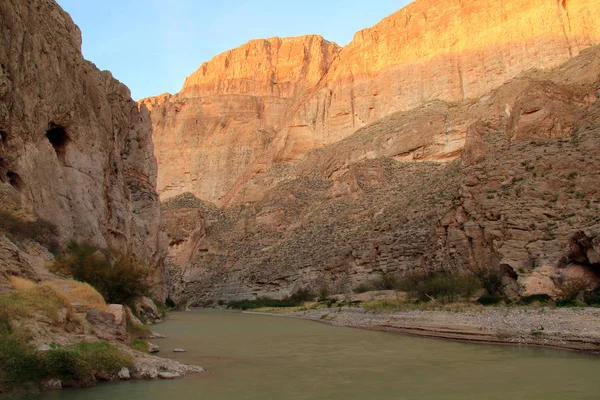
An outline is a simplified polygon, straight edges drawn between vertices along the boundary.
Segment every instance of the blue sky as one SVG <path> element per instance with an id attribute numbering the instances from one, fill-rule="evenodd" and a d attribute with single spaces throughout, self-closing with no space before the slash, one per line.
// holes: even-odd
<path id="1" fill-rule="evenodd" d="M 315 33 L 343 45 L 348 43 L 356 31 L 373 25 L 386 16 L 406 5 L 410 0 L 302 0 L 230 0 L 226 1 L 206 0 L 56 0 L 69 13 L 83 33 L 83 55 L 100 68 L 109 70 L 130 88 L 134 99 L 155 95 L 165 92 L 177 93 L 185 78 L 199 67 L 201 63 L 224 51 L 238 46 L 251 39 L 278 36 L 292 36 Z"/>

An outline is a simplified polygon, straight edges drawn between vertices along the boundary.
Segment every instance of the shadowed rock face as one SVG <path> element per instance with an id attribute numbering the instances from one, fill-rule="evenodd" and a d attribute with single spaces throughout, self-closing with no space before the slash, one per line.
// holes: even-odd
<path id="1" fill-rule="evenodd" d="M 317 36 L 278 39 L 255 40 L 212 59 L 187 78 L 180 93 L 142 100 L 152 111 L 156 152 L 159 164 L 158 188 L 161 198 L 165 199 L 189 191 L 199 198 L 220 205 L 232 205 L 261 199 L 268 187 L 247 187 L 248 182 L 279 163 L 294 163 L 304 158 L 308 151 L 338 142 L 364 127 L 398 111 L 408 110 L 435 99 L 454 102 L 477 98 L 530 68 L 548 68 L 556 66 L 600 40 L 600 29 L 594 21 L 600 7 L 597 1 L 513 0 L 499 2 L 486 0 L 452 1 L 418 0 L 370 28 L 358 32 L 351 43 L 342 48 Z M 416 154 L 420 160 L 444 161 L 457 157 L 464 145 L 464 133 L 440 120 L 432 122 L 437 134 L 424 138 L 407 129 L 401 133 L 404 141 L 415 142 L 431 140 L 436 150 L 424 155 Z M 440 137 L 448 133 L 452 138 L 441 142 Z"/>
<path id="2" fill-rule="evenodd" d="M 453 103 L 435 100 L 407 112 L 395 113 L 364 127 L 342 141 L 309 152 L 296 163 L 277 166 L 248 180 L 240 193 L 245 198 L 260 192 L 255 202 L 221 209 L 188 194 L 175 197 L 164 202 L 167 233 L 171 239 L 171 263 L 168 289 L 173 300 L 198 304 L 260 296 L 283 297 L 304 286 L 316 292 L 324 286 L 332 293 L 344 293 L 382 273 L 405 274 L 446 270 L 465 271 L 493 268 L 503 273 L 503 289 L 508 296 L 540 294 L 560 295 L 563 282 L 582 279 L 592 288 L 599 283 L 597 248 L 599 199 L 600 127 L 600 50 L 595 46 L 551 71 L 530 70 L 475 100 Z M 443 163 L 429 161 L 457 157 L 454 161 Z"/>
<path id="3" fill-rule="evenodd" d="M 106 71 L 100 71 L 91 63 L 83 59 L 81 52 L 81 33 L 71 19 L 53 0 L 5 0 L 0 3 L 0 132 L 0 195 L 2 200 L 17 203 L 24 209 L 57 225 L 61 238 L 87 241 L 102 247 L 110 246 L 132 253 L 154 267 L 161 263 L 166 249 L 160 246 L 160 209 L 155 188 L 157 168 L 154 156 L 149 113 L 138 111 L 137 104 L 131 99 L 129 90 Z"/>

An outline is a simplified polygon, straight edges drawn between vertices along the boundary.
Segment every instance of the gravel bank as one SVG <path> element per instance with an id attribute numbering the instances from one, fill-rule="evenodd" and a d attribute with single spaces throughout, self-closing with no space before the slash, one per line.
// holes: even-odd
<path id="1" fill-rule="evenodd" d="M 317 321 L 339 326 L 344 326 L 460 341 L 485 343 L 531 345 L 581 351 L 600 355 L 600 308 L 506 308 L 482 307 L 458 312 L 444 311 L 421 311 L 371 312 L 361 308 L 337 309 L 320 309 L 281 314 L 286 316 Z"/>

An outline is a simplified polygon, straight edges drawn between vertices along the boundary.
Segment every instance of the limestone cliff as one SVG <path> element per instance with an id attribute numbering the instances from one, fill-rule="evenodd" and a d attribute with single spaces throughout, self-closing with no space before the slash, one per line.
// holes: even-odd
<path id="1" fill-rule="evenodd" d="M 255 166 L 261 165 L 263 155 L 272 151 L 277 133 L 287 126 L 294 101 L 305 96 L 322 79 L 338 49 L 336 45 L 326 41 L 318 35 L 293 38 L 254 40 L 241 47 L 222 54 L 204 64 L 186 80 L 182 91 L 173 97 L 162 95 L 157 98 L 145 99 L 140 102 L 151 108 L 154 121 L 154 142 L 159 165 L 158 187 L 165 198 L 191 190 L 206 199 L 218 200 Z M 267 168 L 270 164 L 268 158 L 262 168 Z M 315 147 L 307 142 L 306 149 Z"/>
<path id="2" fill-rule="evenodd" d="M 317 291 L 324 286 L 331 293 L 348 293 L 356 286 L 384 273 L 402 276 L 416 272 L 500 270 L 505 294 L 511 296 L 540 294 L 559 295 L 564 282 L 581 279 L 592 288 L 600 283 L 600 232 L 598 228 L 598 165 L 600 159 L 600 48 L 592 47 L 555 70 L 530 70 L 477 99 L 458 102 L 433 101 L 406 112 L 398 112 L 364 127 L 342 141 L 309 152 L 295 164 L 281 165 L 248 181 L 246 189 L 257 187 L 265 193 L 257 202 L 221 209 L 186 194 L 170 199 L 163 204 L 171 248 L 170 295 L 175 300 L 200 304 L 260 296 L 283 297 L 302 287 Z M 426 161 L 440 157 L 443 148 L 454 148 L 459 157 L 448 163 Z"/>
<path id="3" fill-rule="evenodd" d="M 0 196 L 3 210 L 7 208 L 44 219 L 56 225 L 61 242 L 72 239 L 89 242 L 100 247 L 110 246 L 133 254 L 154 268 L 162 262 L 165 252 L 160 231 L 160 209 L 155 187 L 157 168 L 151 135 L 150 117 L 146 111 L 139 111 L 127 88 L 106 71 L 100 71 L 81 55 L 81 33 L 69 16 L 53 0 L 8 0 L 0 2 Z M 27 257 L 6 243 L 2 255 L 16 253 L 15 259 L 23 261 Z"/>
<path id="4" fill-rule="evenodd" d="M 163 200 L 188 191 L 202 199 L 220 205 L 229 205 L 259 200 L 279 180 L 260 176 L 274 166 L 301 160 L 308 151 L 338 142 L 363 127 L 395 112 L 411 109 L 425 102 L 437 99 L 452 102 L 476 98 L 530 68 L 548 68 L 556 66 L 600 40 L 600 30 L 594 20 L 600 9 L 599 3 L 593 0 L 566 1 L 544 0 L 523 1 L 453 0 L 442 2 L 431 0 L 417 0 L 371 28 L 358 32 L 351 43 L 341 48 L 316 36 L 253 41 L 216 57 L 203 65 L 187 79 L 180 93 L 140 102 L 151 106 L 157 159 L 159 164 L 158 191 Z M 435 151 L 414 154 L 421 160 L 447 160 L 457 156 L 464 146 L 465 133 L 438 120 Z M 442 140 L 448 133 L 450 140 Z"/>

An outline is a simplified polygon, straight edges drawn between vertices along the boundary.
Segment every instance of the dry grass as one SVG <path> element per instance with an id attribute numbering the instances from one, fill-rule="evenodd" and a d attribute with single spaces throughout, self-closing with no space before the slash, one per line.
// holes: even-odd
<path id="1" fill-rule="evenodd" d="M 25 290 L 30 289 L 38 285 L 34 282 L 30 280 L 16 276 L 9 276 L 9 280 L 11 284 L 15 290 Z"/>
<path id="2" fill-rule="evenodd" d="M 63 280 L 49 281 L 38 284 L 32 281 L 16 276 L 9 276 L 10 284 L 18 291 L 28 291 L 31 289 L 43 287 L 49 287 L 55 292 L 57 296 L 65 300 L 68 304 L 79 303 L 87 306 L 93 309 L 100 310 L 106 310 L 107 305 L 103 297 L 90 285 L 86 283 L 73 280 Z M 28 292 L 29 293 L 36 293 L 36 291 Z"/>
<path id="3" fill-rule="evenodd" d="M 59 310 L 67 308 L 67 318 L 70 319 L 73 315 L 73 310 L 69 300 L 55 289 L 45 284 L 43 285 L 35 285 L 28 289 L 20 290 L 16 291 L 8 296 L 4 296 L 0 297 L 0 322 L 8 323 L 12 320 L 19 319 L 25 317 L 33 317 L 39 314 L 44 315 L 54 323 L 59 322 Z"/>
<path id="4" fill-rule="evenodd" d="M 47 285 L 58 291 L 71 303 L 80 303 L 88 306 L 93 309 L 100 310 L 106 310 L 107 305 L 103 297 L 99 294 L 97 290 L 90 285 L 86 283 L 73 280 L 58 280 L 45 283 Z"/>

